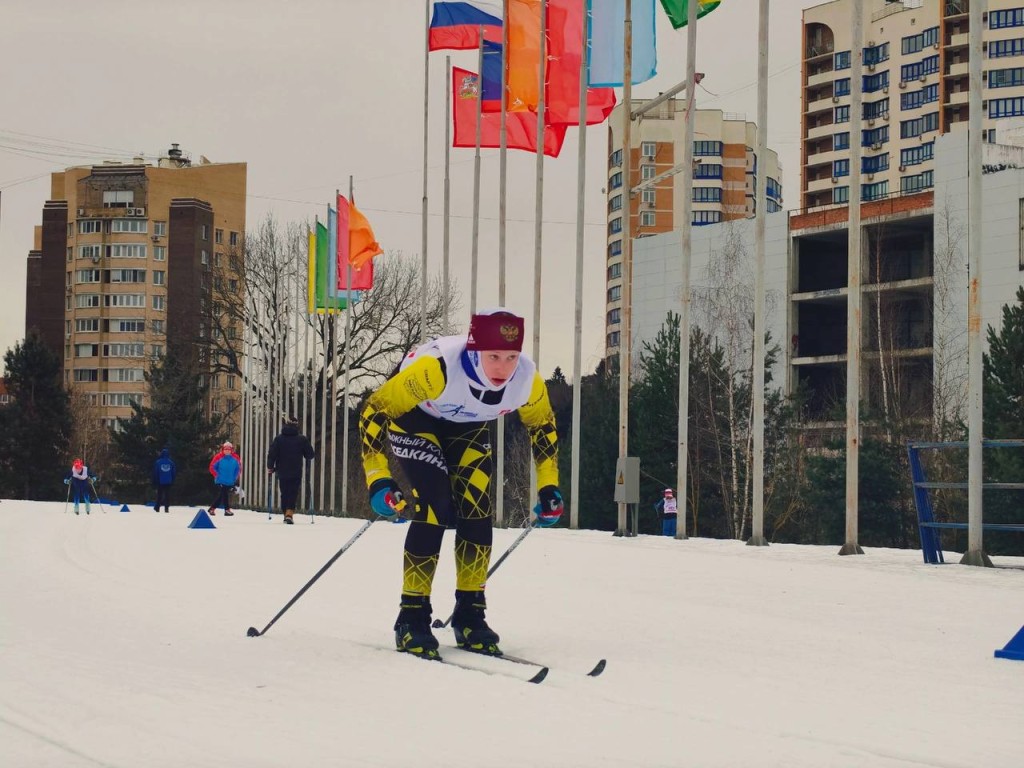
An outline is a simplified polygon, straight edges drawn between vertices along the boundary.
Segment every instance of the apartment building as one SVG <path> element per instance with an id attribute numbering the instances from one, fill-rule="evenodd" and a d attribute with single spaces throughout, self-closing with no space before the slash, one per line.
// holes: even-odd
<path id="1" fill-rule="evenodd" d="M 669 98 L 634 122 L 630 136 L 631 181 L 627 186 L 622 175 L 623 155 L 622 139 L 623 103 L 616 106 L 609 120 L 608 147 L 606 311 L 605 357 L 617 354 L 621 334 L 623 217 L 629 212 L 632 238 L 641 238 L 682 229 L 682 164 L 686 100 Z M 767 174 L 767 211 L 781 211 L 782 201 L 781 171 L 777 154 L 771 149 L 761 163 L 756 156 L 756 126 L 743 117 L 716 110 L 697 110 L 695 115 L 692 226 L 701 226 L 754 216 L 757 174 L 762 171 Z M 633 100 L 631 110 L 636 111 L 644 100 Z M 627 205 L 626 186 L 634 192 Z"/>
<path id="2" fill-rule="evenodd" d="M 970 0 L 865 0 L 862 96 L 860 200 L 870 201 L 934 188 L 934 142 L 937 135 L 966 129 L 968 117 L 969 67 L 968 35 Z M 803 11 L 803 50 L 801 209 L 847 203 L 850 198 L 850 162 L 851 24 L 852 0 L 834 0 Z M 1007 143 L 1010 129 L 1024 113 L 1024 9 L 1019 0 L 988 0 L 982 33 L 984 134 L 985 141 Z"/>
<path id="3" fill-rule="evenodd" d="M 51 175 L 51 199 L 46 202 L 27 261 L 26 332 L 33 330 L 64 360 L 64 382 L 108 427 L 131 415 L 131 403 L 145 401 L 145 370 L 173 346 L 201 369 L 210 369 L 219 343 L 240 351 L 242 330 L 227 323 L 221 297 L 244 290 L 238 277 L 244 256 L 242 240 L 245 229 L 246 163 L 201 163 L 193 165 L 175 143 L 165 156 L 148 165 L 141 157 L 130 163 L 107 162 L 100 165 L 73 167 Z M 231 376 L 210 373 L 210 410 L 231 417 L 241 404 L 241 383 Z"/>

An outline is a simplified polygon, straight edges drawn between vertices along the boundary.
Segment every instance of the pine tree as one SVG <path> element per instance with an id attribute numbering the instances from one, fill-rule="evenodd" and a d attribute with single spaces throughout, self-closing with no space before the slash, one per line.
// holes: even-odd
<path id="1" fill-rule="evenodd" d="M 171 349 L 167 356 L 155 363 L 146 375 L 150 405 L 132 404 L 133 415 L 111 434 L 117 456 L 115 468 L 111 478 L 116 488 L 132 500 L 143 501 L 149 492 L 152 466 L 161 449 L 167 447 L 177 466 L 177 476 L 173 490 L 174 500 L 179 503 L 202 503 L 210 500 L 212 489 L 208 468 L 209 460 L 223 440 L 223 419 L 217 415 L 207 416 L 207 389 L 202 378 Z M 241 457 L 253 461 L 257 457 Z"/>
<path id="2" fill-rule="evenodd" d="M 71 417 L 68 394 L 61 384 L 62 361 L 33 333 L 4 355 L 6 383 L 12 401 L 0 410 L 0 488 L 4 495 L 27 499 L 57 499 L 65 496 L 62 481 L 67 461 L 68 436 L 71 430 Z"/>

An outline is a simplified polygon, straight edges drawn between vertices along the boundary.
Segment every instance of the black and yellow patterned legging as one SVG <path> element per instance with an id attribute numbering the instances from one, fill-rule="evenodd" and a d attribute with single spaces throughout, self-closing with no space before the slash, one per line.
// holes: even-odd
<path id="1" fill-rule="evenodd" d="M 493 541 L 491 500 L 489 490 L 492 471 L 492 457 L 488 423 L 459 423 L 436 419 L 416 409 L 392 422 L 389 439 L 393 455 L 397 458 L 410 482 L 414 508 L 405 544 L 404 558 L 403 595 L 429 596 L 446 527 L 456 529 L 455 549 L 457 590 L 479 591 L 484 589 Z"/>

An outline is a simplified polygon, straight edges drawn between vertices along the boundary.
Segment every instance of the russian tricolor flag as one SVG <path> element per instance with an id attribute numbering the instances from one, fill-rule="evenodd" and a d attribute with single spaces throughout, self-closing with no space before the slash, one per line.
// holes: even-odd
<path id="1" fill-rule="evenodd" d="M 478 34 L 480 26 L 484 27 L 484 40 L 502 43 L 502 26 L 503 10 L 501 2 L 467 0 L 460 2 L 434 2 L 429 31 L 429 50 L 456 49 L 460 50 L 477 48 L 479 44 Z"/>

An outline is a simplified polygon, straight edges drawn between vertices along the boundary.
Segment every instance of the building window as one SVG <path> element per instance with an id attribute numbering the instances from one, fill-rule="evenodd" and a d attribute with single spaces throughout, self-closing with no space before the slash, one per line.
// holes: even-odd
<path id="1" fill-rule="evenodd" d="M 889 45 L 887 41 L 876 46 L 863 49 L 863 64 L 868 65 L 876 64 L 889 59 Z"/>
<path id="2" fill-rule="evenodd" d="M 926 48 L 939 43 L 938 31 L 938 27 L 932 27 L 916 35 L 903 37 L 901 43 L 902 54 L 906 55 L 920 52 Z"/>
<path id="3" fill-rule="evenodd" d="M 934 153 L 934 141 L 919 145 L 919 146 L 901 150 L 900 161 L 900 165 L 907 166 L 916 165 L 933 159 Z"/>
<path id="4" fill-rule="evenodd" d="M 90 258 L 97 262 L 100 258 L 102 253 L 102 245 L 85 245 L 83 246 L 79 246 L 79 258 Z"/>
<path id="5" fill-rule="evenodd" d="M 153 246 L 153 256 L 154 260 L 159 261 L 166 261 L 166 247 L 162 246 Z"/>
<path id="6" fill-rule="evenodd" d="M 233 375 L 226 375 L 227 390 L 234 390 L 236 387 L 236 377 Z"/>
<path id="7" fill-rule="evenodd" d="M 866 93 L 876 92 L 889 86 L 889 73 L 887 69 L 886 71 L 877 74 L 864 76 L 862 79 L 862 90 Z"/>
<path id="8" fill-rule="evenodd" d="M 109 307 L 120 307 L 145 308 L 145 294 L 132 294 L 117 293 L 113 294 L 104 294 L 104 306 Z"/>
<path id="9" fill-rule="evenodd" d="M 889 125 L 884 126 L 870 130 L 862 131 L 862 147 L 872 147 L 876 144 L 880 146 L 888 142 L 889 138 Z"/>
<path id="10" fill-rule="evenodd" d="M 622 164 L 622 150 L 618 149 L 613 152 L 610 159 L 610 165 L 614 167 L 621 166 Z"/>
<path id="11" fill-rule="evenodd" d="M 201 250 L 201 265 L 209 265 L 209 253 L 205 250 Z"/>
<path id="12" fill-rule="evenodd" d="M 622 217 L 618 217 L 609 222 L 609 233 L 614 234 L 618 233 L 622 231 Z"/>
<path id="13" fill-rule="evenodd" d="M 656 216 L 655 212 L 651 211 L 642 211 L 640 214 L 640 226 L 655 226 Z"/>
<path id="14" fill-rule="evenodd" d="M 839 97 L 849 95 L 850 93 L 851 79 L 848 77 L 835 80 L 834 83 L 833 97 Z"/>
<path id="15" fill-rule="evenodd" d="M 869 120 L 879 118 L 889 113 L 889 98 L 884 98 L 874 102 L 863 103 L 862 112 L 863 119 Z"/>
<path id="16" fill-rule="evenodd" d="M 106 252 L 108 257 L 113 258 L 138 258 L 145 259 L 147 256 L 147 246 L 140 244 L 115 244 L 106 246 Z"/>
<path id="17" fill-rule="evenodd" d="M 150 321 L 152 333 L 159 335 L 165 335 L 165 321 L 161 319 L 154 319 Z"/>
<path id="18" fill-rule="evenodd" d="M 223 236 L 224 232 L 223 229 L 217 228 L 215 231 L 215 244 L 223 244 Z"/>
<path id="19" fill-rule="evenodd" d="M 722 165 L 718 164 L 708 164 L 702 163 L 694 167 L 694 179 L 722 179 Z"/>
<path id="20" fill-rule="evenodd" d="M 717 223 L 721 221 L 721 211 L 694 211 L 692 214 L 692 224 L 700 226 Z"/>
<path id="21" fill-rule="evenodd" d="M 77 308 L 92 308 L 100 306 L 100 294 L 78 294 L 75 298 Z"/>
<path id="22" fill-rule="evenodd" d="M 843 133 L 837 133 L 833 135 L 833 150 L 836 151 L 849 148 L 849 132 L 845 132 Z"/>
<path id="23" fill-rule="evenodd" d="M 622 209 L 622 195 L 618 194 L 610 198 L 608 206 L 609 211 L 616 211 Z"/>
<path id="24" fill-rule="evenodd" d="M 80 333 L 91 332 L 99 332 L 99 318 L 88 318 L 84 319 L 75 319 L 75 330 Z"/>
<path id="25" fill-rule="evenodd" d="M 239 243 L 239 232 L 232 231 L 229 235 L 229 244 L 232 246 L 237 246 Z"/>
<path id="26" fill-rule="evenodd" d="M 148 221 L 145 219 L 113 219 L 111 222 L 111 233 L 148 233 Z"/>
<path id="27" fill-rule="evenodd" d="M 906 110 L 913 109 L 938 100 L 938 84 L 936 83 L 912 92 L 901 94 L 900 99 L 900 105 L 902 110 Z"/>
<path id="28" fill-rule="evenodd" d="M 694 141 L 694 156 L 721 156 L 723 143 L 720 141 Z"/>
<path id="29" fill-rule="evenodd" d="M 997 58 L 1024 55 L 1024 38 L 1000 40 L 989 41 L 987 45 L 988 58 Z"/>
<path id="30" fill-rule="evenodd" d="M 901 121 L 900 128 L 901 138 L 910 138 L 918 136 L 924 133 L 930 132 L 938 130 L 938 112 L 933 112 L 915 119 L 906 121 Z M 1020 100 L 1024 103 L 1024 98 Z M 993 104 L 990 100 L 989 105 Z"/>
<path id="31" fill-rule="evenodd" d="M 76 382 L 94 382 L 98 381 L 98 369 L 75 369 L 73 380 Z"/>
<path id="32" fill-rule="evenodd" d="M 621 322 L 621 308 L 616 308 L 611 310 L 607 314 L 607 324 L 612 325 L 617 324 Z"/>
<path id="33" fill-rule="evenodd" d="M 112 269 L 103 271 L 107 279 L 103 282 L 116 283 L 146 283 L 146 270 L 128 269 Z"/>
<path id="34" fill-rule="evenodd" d="M 99 345 L 95 344 L 74 344 L 76 358 L 87 357 L 94 357 L 98 356 Z"/>
<path id="35" fill-rule="evenodd" d="M 1024 8 L 1017 8 L 1005 10 L 996 10 L 990 11 L 988 15 L 989 29 L 997 29 L 1009 27 L 1024 26 Z"/>
<path id="36" fill-rule="evenodd" d="M 622 252 L 622 240 L 616 240 L 611 242 L 608 246 L 608 254 L 609 258 L 618 257 Z"/>
<path id="37" fill-rule="evenodd" d="M 159 358 L 163 357 L 164 351 L 164 346 L 161 344 L 153 344 L 151 347 L 151 354 L 153 358 Z"/>
<path id="38" fill-rule="evenodd" d="M 834 54 L 834 70 L 848 69 L 851 65 L 851 51 L 844 51 L 842 52 L 838 52 Z"/>
<path id="39" fill-rule="evenodd" d="M 871 184 L 865 184 L 861 185 L 861 201 L 867 201 L 884 198 L 888 196 L 888 180 Z"/>
<path id="40" fill-rule="evenodd" d="M 166 297 L 161 295 L 154 295 L 152 298 L 152 306 L 153 310 L 160 311 L 165 311 L 166 307 Z"/>
<path id="41" fill-rule="evenodd" d="M 112 343 L 103 345 L 103 357 L 144 357 L 144 344 L 140 343 Z"/>
<path id="42" fill-rule="evenodd" d="M 649 204 L 653 206 L 656 201 L 656 190 L 653 188 L 646 188 L 641 191 L 641 199 L 643 203 Z"/>
<path id="43" fill-rule="evenodd" d="M 208 225 L 202 224 L 204 225 L 200 225 L 200 236 L 201 240 L 205 241 L 209 241 L 209 229 Z"/>
<path id="44" fill-rule="evenodd" d="M 609 189 L 612 190 L 621 188 L 622 184 L 622 171 L 617 172 L 610 177 L 609 184 Z"/>
<path id="45" fill-rule="evenodd" d="M 87 269 L 85 270 L 76 270 L 76 283 L 100 283 L 101 279 L 101 270 L 95 269 Z"/>
<path id="46" fill-rule="evenodd" d="M 834 108 L 834 123 L 838 124 L 841 123 L 849 122 L 850 118 L 850 108 L 847 104 L 842 106 L 838 106 Z"/>
<path id="47" fill-rule="evenodd" d="M 1016 98 L 994 99 L 988 100 L 988 117 L 995 118 L 1024 115 L 1024 98 L 1018 97 Z"/>
<path id="48" fill-rule="evenodd" d="M 145 330 L 145 320 L 141 319 L 113 319 L 106 321 L 107 325 L 106 330 L 111 333 L 143 333 Z"/>
<path id="49" fill-rule="evenodd" d="M 214 252 L 214 266 L 218 268 L 222 266 L 222 258 L 223 254 L 219 252 Z"/>
<path id="50" fill-rule="evenodd" d="M 66 296 L 65 305 L 66 303 L 66 310 L 71 310 L 72 308 L 72 297 L 70 296 Z"/>
<path id="51" fill-rule="evenodd" d="M 607 347 L 615 347 L 619 346 L 620 340 L 620 331 L 613 331 L 607 335 Z"/>
<path id="52" fill-rule="evenodd" d="M 704 203 L 717 203 L 721 202 L 722 196 L 722 192 L 721 188 L 715 187 L 693 187 L 693 201 Z"/>
<path id="53" fill-rule="evenodd" d="M 166 272 L 161 270 L 153 270 L 153 285 L 166 285 Z"/>
<path id="54" fill-rule="evenodd" d="M 650 141 L 645 141 L 641 143 L 641 155 L 645 157 L 654 158 L 656 154 L 656 142 Z"/>
<path id="55" fill-rule="evenodd" d="M 927 57 L 919 62 L 901 66 L 901 81 L 907 82 L 924 78 L 927 74 L 937 73 L 939 69 L 938 55 Z"/>
<path id="56" fill-rule="evenodd" d="M 833 204 L 841 204 L 848 203 L 849 197 L 849 186 L 844 186 L 842 187 L 837 187 L 833 189 Z"/>
<path id="57" fill-rule="evenodd" d="M 622 266 L 621 262 L 617 262 L 617 263 L 610 265 L 607 270 L 607 279 L 611 280 L 621 278 L 622 270 Z"/>
<path id="58" fill-rule="evenodd" d="M 134 203 L 134 195 L 133 191 L 123 190 L 105 190 L 103 193 L 103 208 L 123 208 L 132 207 Z"/>
<path id="59" fill-rule="evenodd" d="M 232 293 L 237 293 L 238 289 L 238 279 L 229 279 L 228 281 L 229 287 L 229 291 Z"/>
<path id="60" fill-rule="evenodd" d="M 78 220 L 78 230 L 79 234 L 92 234 L 101 233 L 102 229 L 102 221 L 97 219 L 95 220 Z"/>
<path id="61" fill-rule="evenodd" d="M 656 174 L 656 167 L 651 164 L 645 164 L 641 166 L 641 179 L 646 180 L 654 178 Z"/>
<path id="62" fill-rule="evenodd" d="M 888 152 L 875 156 L 862 157 L 862 173 L 875 173 L 889 169 L 889 154 Z"/>
<path id="63" fill-rule="evenodd" d="M 616 285 L 608 289 L 607 294 L 607 301 L 612 302 L 621 300 L 622 286 L 620 285 Z"/>
<path id="64" fill-rule="evenodd" d="M 918 192 L 925 189 L 929 189 L 933 187 L 933 171 L 929 170 L 920 174 L 905 176 L 900 179 L 900 187 L 902 193 L 911 193 Z"/>

